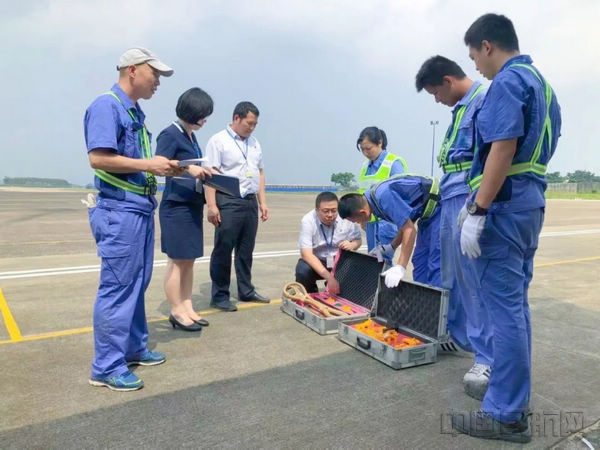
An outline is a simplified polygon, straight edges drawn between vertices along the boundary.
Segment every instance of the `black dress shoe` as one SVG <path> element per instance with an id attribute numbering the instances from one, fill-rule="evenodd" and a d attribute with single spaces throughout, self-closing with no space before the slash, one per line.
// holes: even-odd
<path id="1" fill-rule="evenodd" d="M 192 332 L 197 331 L 201 331 L 203 327 L 199 324 L 195 322 L 189 325 L 185 325 L 180 322 L 172 315 L 169 316 L 169 321 L 172 325 L 173 328 L 179 328 L 184 331 L 188 331 Z"/>
<path id="2" fill-rule="evenodd" d="M 240 301 L 247 302 L 269 303 L 270 303 L 270 300 L 262 296 L 256 292 L 255 292 L 249 296 L 250 297 L 240 298 Z"/>
<path id="3" fill-rule="evenodd" d="M 225 311 L 231 312 L 236 311 L 237 311 L 237 306 L 229 301 L 225 301 L 221 302 L 211 302 L 210 305 L 211 307 Z"/>
<path id="4" fill-rule="evenodd" d="M 480 410 L 471 412 L 456 412 L 452 413 L 452 428 L 457 431 L 475 437 L 486 439 L 504 440 L 511 442 L 526 443 L 531 441 L 532 437 L 531 428 L 527 416 L 525 416 L 519 421 L 515 423 L 504 423 L 497 420 L 488 414 Z"/>
<path id="5" fill-rule="evenodd" d="M 209 322 L 207 320 L 203 319 L 198 319 L 200 320 L 195 320 L 195 324 L 196 323 L 199 325 L 204 327 L 209 326 Z"/>

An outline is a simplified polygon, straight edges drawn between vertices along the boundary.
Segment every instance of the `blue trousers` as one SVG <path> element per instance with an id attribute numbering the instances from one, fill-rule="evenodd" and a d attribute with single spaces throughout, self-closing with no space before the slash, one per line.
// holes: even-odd
<path id="1" fill-rule="evenodd" d="M 437 287 L 441 287 L 440 248 L 440 207 L 439 205 L 432 216 L 426 220 L 419 220 L 417 238 L 412 258 L 413 270 L 413 280 L 422 283 Z"/>
<path id="2" fill-rule="evenodd" d="M 90 226 L 98 248 L 98 254 L 101 258 L 101 269 L 99 285 L 93 316 L 95 356 L 91 368 L 92 378 L 101 378 L 121 375 L 128 370 L 126 362 L 135 358 L 146 351 L 148 334 L 145 312 L 144 294 L 152 275 L 154 244 L 154 213 L 147 214 L 106 209 L 99 206 L 89 209 Z"/>
<path id="3" fill-rule="evenodd" d="M 368 251 L 370 251 L 377 245 L 383 245 L 391 243 L 391 242 L 398 233 L 398 229 L 395 224 L 383 220 L 379 220 L 374 222 L 367 222 L 365 229 Z"/>
<path id="4" fill-rule="evenodd" d="M 489 327 L 487 313 L 481 302 L 472 261 L 461 253 L 460 244 L 460 229 L 457 224 L 458 213 L 464 205 L 468 195 L 464 194 L 447 199 L 442 201 L 441 222 L 441 271 L 442 287 L 449 290 L 450 295 L 449 302 L 447 327 L 454 341 L 462 348 L 475 354 L 475 362 L 492 366 L 492 329 Z"/>
<path id="5" fill-rule="evenodd" d="M 481 298 L 490 318 L 489 325 L 493 330 L 492 334 L 493 362 L 489 386 L 482 403 L 482 410 L 503 422 L 514 422 L 520 420 L 528 407 L 531 387 L 531 334 L 530 313 L 527 291 L 533 275 L 533 261 L 544 217 L 544 209 L 538 209 L 506 214 L 488 214 L 480 240 L 482 255 L 473 260 L 477 278 L 480 282 Z"/>

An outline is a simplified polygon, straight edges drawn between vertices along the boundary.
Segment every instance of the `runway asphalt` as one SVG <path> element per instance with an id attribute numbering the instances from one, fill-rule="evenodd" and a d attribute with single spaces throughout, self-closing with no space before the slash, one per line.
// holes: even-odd
<path id="1" fill-rule="evenodd" d="M 195 264 L 194 305 L 211 324 L 199 334 L 173 330 L 166 319 L 169 309 L 162 288 L 166 257 L 160 252 L 158 227 L 154 275 L 146 296 L 151 348 L 167 353 L 168 361 L 161 366 L 136 368 L 136 374 L 145 380 L 144 389 L 123 394 L 88 386 L 89 366 L 93 353 L 91 315 L 99 271 L 81 192 L 62 191 L 0 190 L 0 358 L 0 449 L 47 448 L 371 448 L 511 448 L 517 445 L 476 439 L 451 433 L 448 414 L 453 410 L 478 409 L 479 403 L 464 394 L 461 379 L 473 362 L 468 356 L 441 355 L 437 363 L 396 371 L 340 342 L 335 336 L 320 336 L 279 311 L 282 285 L 293 280 L 300 217 L 314 206 L 314 194 L 267 193 L 272 218 L 259 227 L 253 273 L 258 292 L 274 300 L 268 306 L 249 304 L 232 314 L 209 309 L 210 282 L 207 261 L 212 247 L 213 227 L 205 222 L 205 256 Z M 600 201 L 549 200 L 530 293 L 533 333 L 533 386 L 531 403 L 534 437 L 528 448 L 581 448 L 600 447 L 600 351 L 600 300 Z"/>

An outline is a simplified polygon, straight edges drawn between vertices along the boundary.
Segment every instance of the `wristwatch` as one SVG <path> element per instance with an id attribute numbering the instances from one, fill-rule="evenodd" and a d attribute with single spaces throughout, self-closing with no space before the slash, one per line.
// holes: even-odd
<path id="1" fill-rule="evenodd" d="M 475 201 L 473 201 L 467 203 L 467 212 L 471 215 L 482 216 L 487 215 L 488 209 L 480 207 Z"/>

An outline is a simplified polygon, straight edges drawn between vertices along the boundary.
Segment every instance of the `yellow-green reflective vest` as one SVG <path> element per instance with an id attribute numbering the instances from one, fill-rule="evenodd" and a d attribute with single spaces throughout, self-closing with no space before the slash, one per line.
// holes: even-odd
<path id="1" fill-rule="evenodd" d="M 388 152 L 384 160 L 375 174 L 366 175 L 367 170 L 371 160 L 366 160 L 363 164 L 358 180 L 359 193 L 362 194 L 373 185 L 389 178 L 390 176 L 391 169 L 395 161 L 399 160 L 401 163 L 405 172 L 407 171 L 407 165 L 405 160 L 399 156 Z M 380 219 L 372 215 L 369 222 L 375 222 Z"/>
<path id="2" fill-rule="evenodd" d="M 156 192 L 157 184 L 156 179 L 153 174 L 146 172 L 146 180 L 147 184 L 143 186 L 138 185 L 113 175 L 112 174 L 101 169 L 95 169 L 94 174 L 105 182 L 117 188 L 140 195 L 154 195 Z M 148 133 L 144 123 L 141 133 L 138 130 L 138 139 L 143 159 L 149 159 L 152 157 Z M 125 107 L 120 99 L 112 90 L 103 95 L 110 95 L 113 97 L 125 108 Z M 137 118 L 130 110 L 126 110 L 132 119 L 137 122 Z"/>
<path id="3" fill-rule="evenodd" d="M 459 128 L 466 110 L 471 101 L 481 93 L 485 89 L 481 84 L 473 93 L 468 100 L 467 104 L 460 107 L 455 115 L 450 134 L 447 133 L 439 151 L 437 158 L 437 160 L 444 173 L 452 173 L 466 171 L 470 169 L 472 165 L 472 161 L 464 161 L 456 163 L 448 163 L 447 156 L 448 158 L 448 151 L 453 145 L 458 133 Z"/>
<path id="4" fill-rule="evenodd" d="M 544 92 L 546 103 L 546 114 L 539 137 L 531 157 L 529 161 L 512 164 L 506 176 L 512 176 L 531 172 L 544 177 L 547 169 L 547 165 L 540 163 L 544 139 L 547 138 L 548 145 L 551 146 L 552 140 L 552 126 L 550 118 L 550 108 L 553 96 L 552 89 L 547 81 L 542 79 L 531 65 L 518 63 L 509 65 L 509 67 L 522 67 L 532 72 L 544 88 Z M 469 186 L 472 192 L 480 187 L 483 176 L 483 167 L 474 167 L 473 170 L 478 169 L 479 174 L 470 173 L 471 177 L 469 181 Z M 475 146 L 475 157 L 477 154 L 477 146 Z"/>

